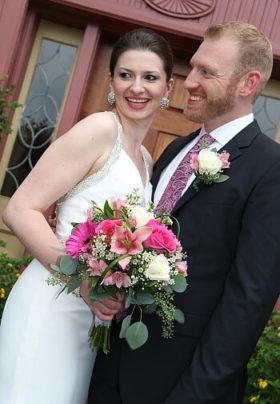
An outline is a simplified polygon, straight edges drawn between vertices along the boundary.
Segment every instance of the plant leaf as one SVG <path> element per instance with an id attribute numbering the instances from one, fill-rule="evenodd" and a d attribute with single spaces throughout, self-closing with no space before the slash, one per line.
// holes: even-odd
<path id="1" fill-rule="evenodd" d="M 71 276 L 71 280 L 68 282 L 67 287 L 67 293 L 71 293 L 72 292 L 79 287 L 80 287 L 81 283 L 81 279 L 78 274 L 75 274 Z"/>
<path id="2" fill-rule="evenodd" d="M 114 217 L 113 213 L 114 213 L 108 202 L 108 200 L 106 200 L 104 204 L 104 213 L 107 218 L 109 218 L 109 219 Z"/>
<path id="3" fill-rule="evenodd" d="M 54 264 L 50 264 L 51 269 L 52 269 L 56 272 L 60 272 L 60 267 L 58 265 Z"/>
<path id="4" fill-rule="evenodd" d="M 183 312 L 184 311 L 179 310 L 181 309 L 176 308 L 175 311 L 174 318 L 178 323 L 183 324 L 185 321 L 185 316 Z"/>
<path id="5" fill-rule="evenodd" d="M 172 285 L 174 291 L 180 293 L 184 292 L 186 289 L 187 285 L 186 278 L 183 276 L 179 274 L 174 278 L 175 283 L 176 284 Z"/>
<path id="6" fill-rule="evenodd" d="M 122 322 L 121 329 L 119 334 L 119 338 L 125 338 L 125 335 L 127 330 L 131 323 L 131 317 L 132 317 L 131 315 L 127 315 L 123 320 Z"/>
<path id="7" fill-rule="evenodd" d="M 154 299 L 152 295 L 148 293 L 144 292 L 140 293 L 138 293 L 133 296 L 135 297 L 131 297 L 131 303 L 134 304 L 141 305 L 150 304 L 154 303 Z"/>
<path id="8" fill-rule="evenodd" d="M 218 183 L 220 183 L 225 181 L 229 179 L 230 177 L 226 175 L 222 174 L 213 182 Z"/>
<path id="9" fill-rule="evenodd" d="M 132 350 L 134 350 L 144 345 L 148 338 L 148 330 L 145 324 L 140 321 L 129 326 L 126 331 L 125 337 L 129 346 Z"/>
<path id="10" fill-rule="evenodd" d="M 71 257 L 67 255 L 63 255 L 60 260 L 59 266 L 62 273 L 66 275 L 71 275 L 75 273 L 76 271 L 77 265 L 77 261 L 74 261 Z"/>

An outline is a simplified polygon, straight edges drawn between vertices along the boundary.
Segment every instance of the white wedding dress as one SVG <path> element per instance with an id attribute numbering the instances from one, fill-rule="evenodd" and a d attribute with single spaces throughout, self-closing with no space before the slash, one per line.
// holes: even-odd
<path id="1" fill-rule="evenodd" d="M 93 314 L 83 300 L 73 294 L 59 293 L 61 287 L 48 285 L 46 281 L 50 274 L 35 258 L 19 278 L 9 296 L 5 309 L 0 329 L 0 404 L 85 404 L 95 358 L 95 354 L 88 345 L 88 334 L 93 322 Z M 122 128 L 114 113 L 108 111 L 108 119 L 115 119 L 118 134 L 117 139 L 109 158 L 102 169 L 88 177 L 76 186 L 62 199 L 57 208 L 57 237 L 63 242 L 71 232 L 71 222 L 81 222 L 86 219 L 87 211 L 93 200 L 102 207 L 106 199 L 113 197 L 122 197 L 138 188 L 144 205 L 150 198 L 151 186 L 148 179 L 148 170 L 146 162 L 147 181 L 145 187 L 134 163 L 122 148 Z"/>

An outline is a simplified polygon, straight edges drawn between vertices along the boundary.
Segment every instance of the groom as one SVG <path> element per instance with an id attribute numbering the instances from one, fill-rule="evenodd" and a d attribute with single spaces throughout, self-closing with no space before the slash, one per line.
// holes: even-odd
<path id="1" fill-rule="evenodd" d="M 192 69 L 185 82 L 188 98 L 185 110 L 187 119 L 203 124 L 202 129 L 186 137 L 175 140 L 164 152 L 155 167 L 153 178 L 154 200 L 159 209 L 166 208 L 180 223 L 181 242 L 188 255 L 189 273 L 188 280 L 189 286 L 185 293 L 176 295 L 175 305 L 185 312 L 185 324 L 175 324 L 174 337 L 169 340 L 162 338 L 160 320 L 149 313 L 144 320 L 149 330 L 149 338 L 145 345 L 138 350 L 132 351 L 123 340 L 119 339 L 117 325 L 113 331 L 110 355 L 98 354 L 88 403 L 98 404 L 242 404 L 246 382 L 246 364 L 269 317 L 279 294 L 280 254 L 280 146 L 262 134 L 252 112 L 252 105 L 271 75 L 273 57 L 270 42 L 256 28 L 243 22 L 233 22 L 211 27 L 207 30 L 203 41 L 191 60 Z M 219 183 L 205 184 L 201 179 L 198 191 L 192 186 L 196 175 L 190 172 L 188 153 L 205 133 L 211 148 L 229 153 L 230 167 L 223 170 L 228 180 Z M 178 176 L 178 165 L 183 186 L 173 185 Z"/>

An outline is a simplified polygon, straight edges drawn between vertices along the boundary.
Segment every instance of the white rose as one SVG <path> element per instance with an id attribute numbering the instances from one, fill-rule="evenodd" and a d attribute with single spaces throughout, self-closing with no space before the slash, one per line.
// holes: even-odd
<path id="1" fill-rule="evenodd" d="M 159 255 L 155 257 L 153 261 L 150 264 L 146 271 L 146 275 L 150 280 L 169 281 L 170 279 L 170 267 L 168 261 L 164 255 L 163 254 L 159 254 Z"/>
<path id="2" fill-rule="evenodd" d="M 203 149 L 199 152 L 198 156 L 199 168 L 199 172 L 200 174 L 204 174 L 206 172 L 212 175 L 216 174 L 221 170 L 222 166 L 222 161 L 218 158 L 217 153 L 208 149 Z"/>
<path id="3" fill-rule="evenodd" d="M 145 225 L 149 220 L 154 219 L 154 216 L 152 212 L 147 212 L 147 211 L 144 207 L 138 206 L 134 206 L 131 211 L 131 215 L 136 218 L 136 226 L 137 228 Z"/>

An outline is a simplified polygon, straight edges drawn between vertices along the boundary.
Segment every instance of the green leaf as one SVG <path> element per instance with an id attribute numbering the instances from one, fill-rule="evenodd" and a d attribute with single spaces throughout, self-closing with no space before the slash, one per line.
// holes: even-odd
<path id="1" fill-rule="evenodd" d="M 140 321 L 129 326 L 126 331 L 125 337 L 129 346 L 132 350 L 134 350 L 144 345 L 148 338 L 148 330 L 145 324 Z"/>
<path id="2" fill-rule="evenodd" d="M 121 329 L 119 334 L 119 338 L 125 338 L 125 335 L 127 330 L 131 323 L 131 317 L 133 316 L 129 315 L 125 317 L 122 322 Z"/>
<path id="3" fill-rule="evenodd" d="M 225 181 L 229 179 L 230 177 L 226 175 L 222 174 L 213 182 L 218 183 L 220 183 Z"/>
<path id="4" fill-rule="evenodd" d="M 128 309 L 132 302 L 132 299 L 131 301 L 133 293 L 131 289 L 129 289 L 129 292 L 127 296 L 126 295 L 125 304 L 125 309 Z"/>
<path id="5" fill-rule="evenodd" d="M 76 271 L 77 265 L 77 261 L 75 261 L 70 257 L 71 256 L 65 255 L 61 257 L 59 266 L 62 273 L 66 275 L 71 275 L 75 273 Z"/>
<path id="6" fill-rule="evenodd" d="M 93 290 L 92 290 L 90 294 L 90 299 L 93 301 L 102 301 L 110 297 L 110 294 L 105 292 L 104 293 L 100 293 L 95 290 L 97 289 Z"/>
<path id="7" fill-rule="evenodd" d="M 72 275 L 71 278 L 70 282 L 68 282 L 67 287 L 67 293 L 71 293 L 72 292 L 79 287 L 80 287 L 81 283 L 81 279 L 78 274 L 74 274 L 76 275 Z"/>
<path id="8" fill-rule="evenodd" d="M 131 303 L 134 304 L 141 305 L 150 304 L 154 303 L 154 298 L 151 294 L 144 292 L 142 293 L 138 293 L 133 296 L 135 297 L 131 297 Z"/>
<path id="9" fill-rule="evenodd" d="M 144 306 L 144 313 L 149 314 L 153 313 L 155 312 L 157 308 L 157 304 L 154 303 L 149 305 Z"/>
<path id="10" fill-rule="evenodd" d="M 53 247 L 52 249 L 55 251 L 65 253 L 65 250 L 63 248 Z"/>
<path id="11" fill-rule="evenodd" d="M 106 200 L 104 204 L 104 214 L 105 214 L 107 218 L 113 218 L 114 215 L 112 214 L 114 213 L 108 202 L 108 200 Z"/>
<path id="12" fill-rule="evenodd" d="M 176 308 L 175 311 L 174 318 L 178 323 L 183 324 L 185 321 L 185 316 L 183 312 L 184 311 L 179 310 L 181 309 Z"/>
<path id="13" fill-rule="evenodd" d="M 58 265 L 54 264 L 50 264 L 51 269 L 52 269 L 56 272 L 60 272 L 60 267 Z"/>
<path id="14" fill-rule="evenodd" d="M 184 292 L 186 289 L 187 285 L 186 278 L 183 276 L 179 274 L 174 278 L 175 283 L 176 284 L 172 285 L 174 291 L 180 293 Z"/>

